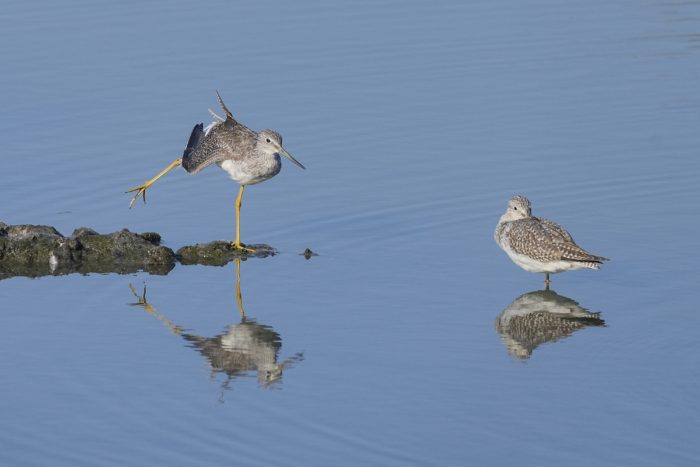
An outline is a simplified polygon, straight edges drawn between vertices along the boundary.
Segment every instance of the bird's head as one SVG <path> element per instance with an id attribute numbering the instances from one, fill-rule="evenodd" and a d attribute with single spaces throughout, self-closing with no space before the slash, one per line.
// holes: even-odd
<path id="1" fill-rule="evenodd" d="M 511 198 L 508 203 L 507 209 L 501 218 L 502 221 L 511 221 L 531 217 L 531 205 L 529 200 L 524 196 L 518 195 Z"/>
<path id="2" fill-rule="evenodd" d="M 282 136 L 276 131 L 269 129 L 265 129 L 258 134 L 258 146 L 263 152 L 271 154 L 279 154 L 287 158 L 300 168 L 305 169 L 303 165 L 295 159 L 286 151 L 282 145 Z"/>
<path id="3" fill-rule="evenodd" d="M 298 353 L 286 359 L 281 363 L 264 363 L 258 367 L 258 382 L 262 387 L 271 388 L 280 382 L 284 371 L 290 368 L 297 363 L 303 361 L 304 359 L 303 353 Z"/>
<path id="4" fill-rule="evenodd" d="M 284 368 L 282 364 L 272 363 L 267 363 L 260 366 L 257 374 L 258 378 L 258 382 L 260 386 L 270 388 L 280 381 L 282 377 Z"/>

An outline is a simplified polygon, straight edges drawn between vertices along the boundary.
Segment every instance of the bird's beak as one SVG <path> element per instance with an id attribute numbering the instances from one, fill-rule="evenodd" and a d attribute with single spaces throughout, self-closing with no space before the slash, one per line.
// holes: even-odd
<path id="1" fill-rule="evenodd" d="M 300 168 L 305 170 L 305 169 L 304 165 L 303 165 L 288 153 L 284 148 L 280 146 L 279 151 L 279 153 L 287 158 Z"/>

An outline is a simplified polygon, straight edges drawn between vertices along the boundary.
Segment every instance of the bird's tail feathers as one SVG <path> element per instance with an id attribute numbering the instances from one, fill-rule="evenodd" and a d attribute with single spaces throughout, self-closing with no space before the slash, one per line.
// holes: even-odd
<path id="1" fill-rule="evenodd" d="M 218 91 L 216 91 L 217 97 L 220 105 L 225 113 L 227 119 L 235 120 L 232 114 L 229 110 L 225 104 Z"/>
<path id="2" fill-rule="evenodd" d="M 226 119 L 223 117 L 219 116 L 216 112 L 211 109 L 208 109 L 209 112 L 216 122 L 224 122 Z"/>
<path id="3" fill-rule="evenodd" d="M 586 260 L 597 263 L 601 263 L 609 261 L 609 259 L 604 257 L 589 254 L 589 256 Z"/>
<path id="4" fill-rule="evenodd" d="M 591 254 L 576 245 L 565 245 L 567 246 L 566 250 L 562 253 L 562 259 L 576 262 L 598 264 L 608 261 L 610 260 L 604 257 L 598 256 Z"/>

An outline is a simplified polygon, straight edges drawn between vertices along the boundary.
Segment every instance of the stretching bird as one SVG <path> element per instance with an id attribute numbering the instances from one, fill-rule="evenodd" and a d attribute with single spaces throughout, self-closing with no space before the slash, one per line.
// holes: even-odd
<path id="1" fill-rule="evenodd" d="M 188 173 L 195 174 L 214 163 L 227 172 L 232 179 L 241 185 L 236 200 L 236 237 L 231 247 L 251 253 L 255 250 L 246 247 L 240 240 L 240 210 L 245 186 L 260 183 L 277 175 L 281 169 L 280 153 L 301 168 L 306 169 L 303 165 L 291 156 L 282 145 L 282 136 L 274 130 L 267 129 L 257 133 L 235 120 L 217 91 L 218 101 L 225 114 L 224 118 L 211 111 L 214 121 L 205 128 L 202 123 L 195 125 L 181 159 L 177 159 L 157 175 L 143 184 L 126 192 L 136 192 L 131 201 L 129 207 L 130 209 L 140 195 L 146 201 L 146 190 L 156 181 L 175 167 L 182 165 Z"/>

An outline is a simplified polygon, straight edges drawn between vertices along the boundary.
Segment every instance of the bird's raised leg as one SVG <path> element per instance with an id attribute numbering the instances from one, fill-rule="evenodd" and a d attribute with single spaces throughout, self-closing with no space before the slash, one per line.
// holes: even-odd
<path id="1" fill-rule="evenodd" d="M 550 286 L 550 281 L 549 272 L 546 272 L 545 289 L 545 290 L 549 290 Z"/>
<path id="2" fill-rule="evenodd" d="M 156 181 L 163 176 L 168 172 L 178 166 L 182 164 L 181 159 L 177 159 L 171 163 L 171 164 L 158 174 L 154 177 L 143 184 L 127 191 L 126 193 L 134 192 L 135 191 L 137 192 L 132 199 L 128 207 L 131 208 L 140 195 L 143 199 L 144 203 L 146 202 L 145 194 L 147 189 Z"/>
<path id="3" fill-rule="evenodd" d="M 240 186 L 238 197 L 237 195 L 235 206 L 236 210 L 236 236 L 235 240 L 232 244 L 232 247 L 235 249 L 244 251 L 250 253 L 254 253 L 256 250 L 245 247 L 240 240 L 240 211 L 242 203 L 242 198 L 245 185 Z"/>

